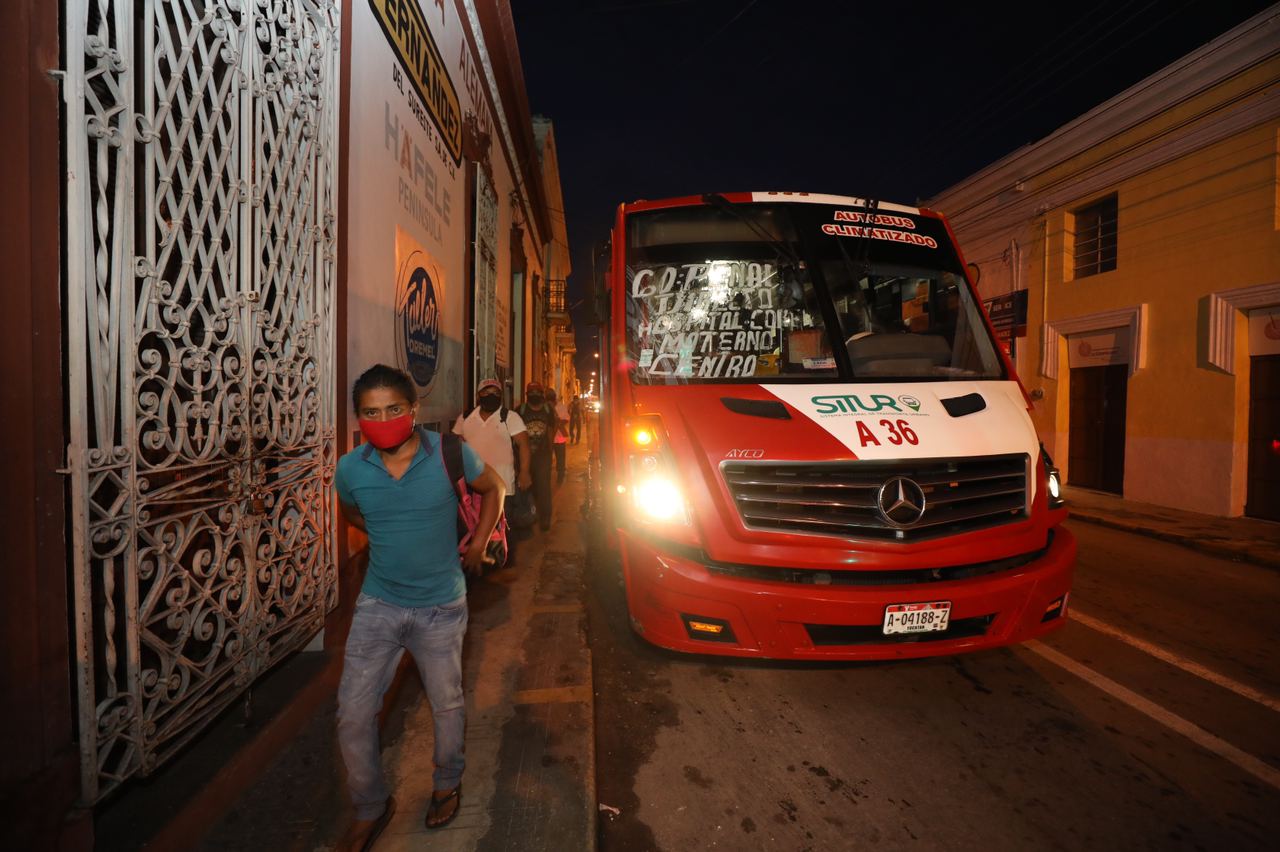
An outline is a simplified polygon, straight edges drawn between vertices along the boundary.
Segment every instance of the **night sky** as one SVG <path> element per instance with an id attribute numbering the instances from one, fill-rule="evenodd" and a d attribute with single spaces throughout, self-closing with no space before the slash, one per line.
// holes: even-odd
<path id="1" fill-rule="evenodd" d="M 624 201 L 714 192 L 786 190 L 866 196 L 913 205 L 1025 144 L 1033 142 L 1270 5 L 1240 0 L 1119 0 L 1045 4 L 863 2 L 859 0 L 511 0 L 531 109 L 554 120 L 573 269 L 568 285 L 570 303 L 581 300 L 590 289 L 590 246 L 606 237 L 617 205 Z M 574 311 L 580 375 L 593 368 L 594 334 L 582 304 Z"/>

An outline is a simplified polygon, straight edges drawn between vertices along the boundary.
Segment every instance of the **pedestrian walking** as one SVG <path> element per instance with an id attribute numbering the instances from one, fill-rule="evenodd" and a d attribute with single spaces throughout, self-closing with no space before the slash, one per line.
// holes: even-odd
<path id="1" fill-rule="evenodd" d="M 566 453 L 568 437 L 567 432 L 569 415 L 567 406 L 562 402 L 558 402 L 555 390 L 548 390 L 547 399 L 557 418 L 553 442 L 553 448 L 556 465 L 556 485 L 562 484 L 566 475 Z"/>
<path id="2" fill-rule="evenodd" d="M 555 410 L 547 403 L 547 392 L 539 382 L 529 382 L 526 388 L 524 402 L 519 412 L 527 431 L 530 454 L 530 468 L 533 490 L 539 523 L 544 532 L 550 530 L 552 515 L 552 447 L 557 425 Z"/>
<path id="3" fill-rule="evenodd" d="M 469 413 L 459 416 L 453 426 L 453 432 L 463 438 L 477 453 L 483 461 L 495 470 L 505 483 L 508 504 L 517 497 L 517 491 L 529 491 L 532 487 L 529 440 L 525 424 L 519 413 L 502 407 L 502 384 L 496 379 L 487 379 L 479 384 L 476 407 Z"/>
<path id="4" fill-rule="evenodd" d="M 581 437 L 581 433 L 583 409 L 582 401 L 579 395 L 574 394 L 571 399 L 569 406 L 570 440 L 573 445 L 577 445 L 580 441 Z"/>
<path id="5" fill-rule="evenodd" d="M 464 569 L 471 574 L 481 571 L 487 542 L 496 525 L 504 493 L 503 479 L 468 445 L 460 444 L 465 479 L 481 496 L 481 513 L 471 544 L 460 560 L 457 541 L 458 496 L 445 465 L 441 436 L 415 425 L 418 408 L 413 380 L 400 371 L 378 363 L 361 375 L 353 386 L 353 400 L 364 442 L 339 458 L 334 482 L 346 520 L 369 535 L 368 568 L 352 617 L 338 693 L 338 737 L 356 817 L 339 849 L 367 850 L 390 821 L 397 807 L 382 774 L 377 718 L 399 660 L 407 649 L 416 663 L 432 710 L 434 727 L 433 791 L 424 822 L 429 830 L 449 824 L 459 812 L 463 769 L 465 717 L 461 662 L 468 615 Z"/>

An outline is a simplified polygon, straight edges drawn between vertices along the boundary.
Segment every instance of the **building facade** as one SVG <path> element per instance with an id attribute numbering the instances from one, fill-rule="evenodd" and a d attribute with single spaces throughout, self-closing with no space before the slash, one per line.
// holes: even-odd
<path id="1" fill-rule="evenodd" d="M 541 178 L 545 189 L 551 225 L 550 240 L 546 252 L 549 269 L 544 334 L 542 339 L 545 368 L 542 378 L 549 386 L 555 388 L 560 399 L 566 400 L 576 386 L 574 359 L 576 344 L 567 296 L 567 280 L 572 270 L 561 188 L 558 156 L 552 120 L 541 116 L 534 116 L 535 141 L 538 147 Z"/>
<path id="2" fill-rule="evenodd" d="M 948 216 L 994 321 L 1005 334 L 1024 384 L 1034 400 L 1033 417 L 1042 440 L 1072 485 L 1121 494 L 1129 499 L 1221 516 L 1243 515 L 1280 520 L 1280 10 L 1272 7 L 1031 145 L 1027 145 L 923 203 Z"/>
<path id="3" fill-rule="evenodd" d="M 415 377 L 424 422 L 442 424 L 470 405 L 478 382 L 489 377 L 503 380 L 511 395 L 542 371 L 529 350 L 539 293 L 549 278 L 552 232 L 547 189 L 542 172 L 507 3 L 407 3 L 355 2 L 351 17 L 350 120 L 345 124 L 350 193 L 346 205 L 348 290 L 346 365 L 350 379 L 373 362 L 397 364 Z"/>
<path id="4" fill-rule="evenodd" d="M 66 442 L 61 276 L 61 97 L 59 79 L 48 72 L 59 67 L 61 45 L 58 3 L 0 4 L 0 108 L 5 116 L 5 132 L 0 135 L 0 182 L 6 189 L 0 209 L 0 261 L 8 277 L 0 292 L 0 314 L 7 324 L 0 345 L 0 440 L 15 452 L 0 503 L 6 522 L 2 572 L 6 593 L 0 597 L 0 639 L 7 651 L 0 659 L 0 701 L 5 722 L 0 727 L 0 821 L 0 844 L 7 848 L 90 849 L 93 826 L 88 812 L 77 810 L 81 761 L 76 739 L 76 701 L 71 686 L 75 655 L 70 644 L 70 581 L 66 555 L 70 538 L 63 476 Z"/>
<path id="5" fill-rule="evenodd" d="M 0 94 L 15 132 L 3 136 L 5 266 L 4 437 L 22 456 L 4 500 L 10 535 L 5 563 L 5 749 L 0 788 L 6 848 L 90 848 L 96 812 L 132 794 L 134 781 L 170 766 L 261 678 L 307 649 L 340 647 L 360 574 L 361 546 L 338 520 L 331 480 L 335 459 L 358 441 L 349 384 L 375 361 L 401 366 L 414 377 L 424 424 L 443 425 L 470 404 L 478 381 L 496 376 L 514 391 L 542 367 L 531 358 L 539 300 L 549 278 L 568 274 L 547 257 L 554 230 L 509 7 L 505 0 L 282 0 L 275 2 L 144 3 L 139 0 L 17 0 L 0 11 L 6 48 Z"/>

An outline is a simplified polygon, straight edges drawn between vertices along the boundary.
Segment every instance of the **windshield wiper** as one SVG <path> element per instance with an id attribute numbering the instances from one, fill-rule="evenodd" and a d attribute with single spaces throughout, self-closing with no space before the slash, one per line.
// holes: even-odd
<path id="1" fill-rule="evenodd" d="M 702 200 L 706 203 L 730 214 L 742 222 L 758 237 L 766 244 L 773 248 L 779 259 L 784 259 L 796 265 L 800 265 L 802 261 L 791 245 L 766 231 L 760 224 L 744 214 L 738 209 L 738 205 L 719 193 L 707 193 L 702 195 Z"/>
<path id="2" fill-rule="evenodd" d="M 782 297 L 784 309 L 803 306 L 803 291 L 798 279 L 800 270 L 805 268 L 804 262 L 791 244 L 772 235 L 758 223 L 738 209 L 738 204 L 718 193 L 705 193 L 701 197 L 705 203 L 733 216 L 747 226 L 758 238 L 775 251 L 775 259 L 779 261 L 777 274 L 783 286 Z"/>
<path id="3" fill-rule="evenodd" d="M 865 218 L 862 242 L 860 246 L 859 261 L 859 272 L 867 275 L 870 281 L 870 252 L 873 239 L 873 230 L 876 221 L 879 199 L 864 199 Z"/>
<path id="4" fill-rule="evenodd" d="M 856 265 L 850 257 L 841 237 L 836 237 L 836 243 L 849 280 L 852 296 L 861 312 L 861 319 L 864 330 L 871 330 L 872 324 L 872 315 L 865 295 L 862 291 L 860 283 L 862 276 L 866 277 L 869 289 L 874 287 L 868 253 L 864 251 L 860 253 L 859 261 Z M 843 341 L 847 330 L 839 329 L 840 337 Z M 868 244 L 871 238 L 867 238 Z"/>

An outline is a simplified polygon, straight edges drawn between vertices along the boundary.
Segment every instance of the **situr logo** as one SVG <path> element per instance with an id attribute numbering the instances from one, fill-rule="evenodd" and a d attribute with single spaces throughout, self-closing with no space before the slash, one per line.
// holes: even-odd
<path id="1" fill-rule="evenodd" d="M 906 413 L 899 403 L 914 413 L 919 413 L 922 404 L 919 399 L 910 395 L 902 395 L 896 398 L 886 394 L 858 395 L 854 394 L 822 395 L 811 397 L 811 403 L 816 406 L 818 415 L 848 414 L 871 414 L 887 411 Z"/>

